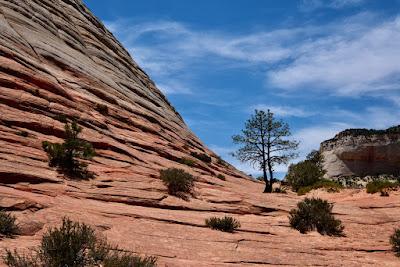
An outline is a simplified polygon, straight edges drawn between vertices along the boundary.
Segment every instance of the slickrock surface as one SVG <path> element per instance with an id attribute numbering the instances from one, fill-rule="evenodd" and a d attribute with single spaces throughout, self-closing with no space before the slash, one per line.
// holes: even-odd
<path id="1" fill-rule="evenodd" d="M 321 151 L 324 158 L 324 169 L 327 171 L 326 176 L 330 178 L 345 176 L 357 176 L 362 177 L 370 175 L 377 175 L 382 174 L 400 176 L 400 127 L 393 127 L 386 130 L 378 131 L 374 130 L 356 129 L 344 131 L 335 136 L 335 138 L 326 141 L 321 144 Z"/>
<path id="2" fill-rule="evenodd" d="M 336 202 L 334 211 L 344 223 L 347 236 L 342 238 L 325 237 L 315 233 L 303 235 L 289 228 L 287 214 L 301 198 L 293 194 L 262 194 L 263 184 L 252 181 L 232 167 L 220 164 L 216 158 L 189 129 L 149 78 L 114 38 L 79 0 L 0 0 L 0 207 L 16 215 L 21 228 L 20 235 L 13 239 L 1 239 L 0 250 L 17 248 L 23 251 L 38 245 L 44 230 L 60 223 L 63 215 L 92 225 L 112 242 L 127 250 L 159 257 L 159 266 L 236 266 L 240 265 L 325 266 L 398 266 L 400 262 L 390 251 L 388 239 L 394 228 L 400 224 L 400 194 L 396 192 L 386 198 L 350 190 L 335 194 L 320 192 L 311 193 Z M 41 147 L 42 140 L 62 141 L 64 118 L 77 120 L 84 129 L 82 137 L 94 144 L 98 155 L 90 162 L 90 170 L 97 174 L 95 179 L 88 181 L 68 181 L 48 166 L 47 157 Z M 173 166 L 183 168 L 198 177 L 196 184 L 196 196 L 188 201 L 169 196 L 158 178 L 158 170 Z M 229 215 L 240 219 L 243 228 L 233 234 L 223 233 L 203 227 L 207 217 Z M 212 156 L 212 164 L 206 164 L 197 160 L 194 168 L 177 163 L 183 157 L 190 157 L 191 151 L 202 152 Z M 215 177 L 220 172 L 226 176 L 226 182 Z"/>

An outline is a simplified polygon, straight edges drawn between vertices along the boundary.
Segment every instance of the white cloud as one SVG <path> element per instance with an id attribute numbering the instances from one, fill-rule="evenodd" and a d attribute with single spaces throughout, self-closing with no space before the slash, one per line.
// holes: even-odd
<path id="1" fill-rule="evenodd" d="M 303 11 L 309 12 L 313 11 L 317 9 L 325 8 L 334 9 L 340 9 L 350 7 L 358 6 L 365 2 L 364 0 L 304 0 L 301 2 L 300 9 Z"/>
<path id="2" fill-rule="evenodd" d="M 268 105 L 264 104 L 258 104 L 251 107 L 250 110 L 252 113 L 255 109 L 260 110 L 267 111 L 268 109 L 272 111 L 276 116 L 283 117 L 306 117 L 313 116 L 315 113 L 308 111 L 301 107 L 287 106 Z"/>

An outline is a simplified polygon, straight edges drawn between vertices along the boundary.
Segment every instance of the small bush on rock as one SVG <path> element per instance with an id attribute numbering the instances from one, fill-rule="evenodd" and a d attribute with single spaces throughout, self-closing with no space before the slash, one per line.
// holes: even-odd
<path id="1" fill-rule="evenodd" d="M 303 195 L 313 190 L 321 188 L 325 188 L 328 192 L 339 192 L 343 187 L 342 185 L 334 181 L 329 180 L 325 179 L 321 179 L 313 184 L 313 185 L 302 187 L 300 187 L 297 191 L 298 195 Z"/>
<path id="2" fill-rule="evenodd" d="M 160 171 L 160 177 L 163 182 L 167 186 L 169 194 L 183 198 L 187 198 L 187 194 L 191 194 L 194 186 L 194 177 L 190 174 L 181 169 L 171 168 Z"/>
<path id="3" fill-rule="evenodd" d="M 100 112 L 103 115 L 108 115 L 109 111 L 108 106 L 103 104 L 98 104 L 100 103 L 96 104 L 96 110 Z"/>
<path id="4" fill-rule="evenodd" d="M 332 211 L 333 205 L 324 200 L 317 198 L 306 198 L 297 204 L 297 209 L 292 209 L 290 212 L 289 219 L 291 227 L 299 231 L 304 234 L 310 231 L 317 230 L 320 234 L 324 235 L 335 236 L 343 236 L 343 232 L 344 226 L 342 225 L 340 220 L 334 218 Z"/>
<path id="5" fill-rule="evenodd" d="M 183 157 L 185 158 L 181 158 L 179 162 L 182 164 L 192 167 L 195 166 L 195 161 L 191 159 L 187 158 Z"/>
<path id="6" fill-rule="evenodd" d="M 234 218 L 232 217 L 226 216 L 222 218 L 212 217 L 205 220 L 205 224 L 210 228 L 216 230 L 233 233 L 235 230 L 241 227 L 240 222 Z"/>
<path id="7" fill-rule="evenodd" d="M 20 255 L 17 251 L 7 251 L 3 261 L 9 266 L 14 267 L 62 267 L 66 266 L 71 267 L 98 266 L 111 267 L 151 267 L 156 266 L 156 258 L 152 257 L 142 257 L 126 252 L 120 252 L 117 248 L 113 248 L 108 244 L 106 240 L 97 237 L 93 228 L 83 223 L 74 222 L 64 217 L 62 224 L 59 228 L 54 228 L 49 230 L 44 234 L 39 248 L 35 250 L 35 256 Z"/>
<path id="8" fill-rule="evenodd" d="M 221 174 L 218 174 L 217 177 L 218 179 L 226 181 L 224 180 L 226 180 L 225 175 Z"/>
<path id="9" fill-rule="evenodd" d="M 15 216 L 11 215 L 11 214 L 4 211 L 0 211 L 0 235 L 7 236 L 9 237 L 15 235 L 19 229 L 16 223 L 16 219 Z"/>
<path id="10" fill-rule="evenodd" d="M 206 163 L 210 163 L 212 162 L 212 158 L 206 154 L 204 153 L 191 152 L 191 156 L 192 156 Z"/>
<path id="11" fill-rule="evenodd" d="M 400 257 L 400 229 L 395 229 L 395 231 L 391 237 L 390 238 L 390 244 L 392 245 L 392 249 L 396 254 L 396 256 Z"/>
<path id="12" fill-rule="evenodd" d="M 65 135 L 66 135 L 64 143 L 53 143 L 46 141 L 42 142 L 42 147 L 47 153 L 49 160 L 49 166 L 53 167 L 57 167 L 59 171 L 73 178 L 84 179 L 92 178 L 94 175 L 87 170 L 87 164 L 79 161 L 78 159 L 90 159 L 96 154 L 90 142 L 79 139 L 78 136 L 83 129 L 74 122 L 71 124 L 65 124 Z"/>
<path id="13" fill-rule="evenodd" d="M 366 189 L 367 193 L 371 193 L 372 194 L 386 190 L 393 189 L 399 186 L 400 185 L 399 182 L 393 182 L 386 180 L 375 180 L 371 182 L 370 182 L 366 185 Z"/>

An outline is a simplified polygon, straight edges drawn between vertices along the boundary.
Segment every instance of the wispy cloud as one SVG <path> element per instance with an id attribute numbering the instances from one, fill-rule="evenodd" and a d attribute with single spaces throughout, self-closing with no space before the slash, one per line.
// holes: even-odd
<path id="1" fill-rule="evenodd" d="M 252 112 L 256 109 L 259 110 L 267 111 L 268 109 L 276 115 L 276 116 L 281 117 L 307 117 L 312 116 L 316 113 L 307 110 L 301 107 L 287 106 L 268 105 L 264 104 L 258 104 L 253 106 L 248 110 Z"/>
<path id="2" fill-rule="evenodd" d="M 300 10 L 308 12 L 323 8 L 335 9 L 339 9 L 361 5 L 366 0 L 303 0 L 300 5 Z"/>

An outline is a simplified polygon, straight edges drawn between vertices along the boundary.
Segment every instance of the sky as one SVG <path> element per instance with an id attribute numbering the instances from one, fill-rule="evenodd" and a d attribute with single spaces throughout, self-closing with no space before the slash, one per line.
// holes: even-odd
<path id="1" fill-rule="evenodd" d="M 290 125 L 293 139 L 300 141 L 299 156 L 294 162 L 301 160 L 313 149 L 318 149 L 321 142 L 348 128 L 377 128 L 381 129 L 400 124 L 400 0 L 283 0 L 271 1 L 249 0 L 205 0 L 199 1 L 177 0 L 83 0 L 86 4 L 126 48 L 134 59 L 148 74 L 182 116 L 186 123 L 207 146 L 238 168 L 249 174 L 258 175 L 259 171 L 229 155 L 238 148 L 232 142 L 232 135 L 240 133 L 246 121 L 256 109 L 273 111 L 277 119 L 281 119 Z M 288 166 L 276 166 L 275 170 L 282 179 Z"/>

